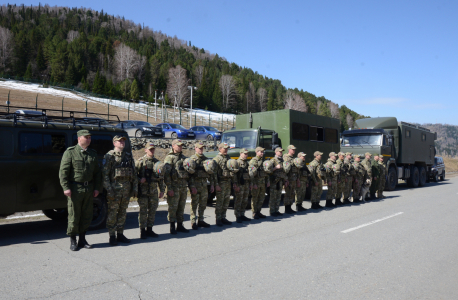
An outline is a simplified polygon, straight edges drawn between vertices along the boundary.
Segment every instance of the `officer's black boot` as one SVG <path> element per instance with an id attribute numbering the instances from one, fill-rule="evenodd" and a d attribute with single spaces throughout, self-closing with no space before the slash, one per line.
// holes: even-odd
<path id="1" fill-rule="evenodd" d="M 285 213 L 289 214 L 293 214 L 297 212 L 295 211 L 290 207 L 293 205 L 285 205 Z"/>
<path id="2" fill-rule="evenodd" d="M 330 208 L 336 207 L 335 206 L 332 202 L 332 200 L 326 200 L 326 204 L 325 207 Z"/>
<path id="3" fill-rule="evenodd" d="M 69 238 L 71 238 L 71 242 L 70 249 L 72 251 L 77 251 L 78 249 L 76 238 L 76 237 L 77 236 L 73 235 Z"/>
<path id="4" fill-rule="evenodd" d="M 265 218 L 267 217 L 260 212 L 262 211 L 259 211 L 258 214 L 259 218 Z"/>
<path id="5" fill-rule="evenodd" d="M 152 227 L 147 227 L 146 231 L 146 235 L 149 237 L 158 237 L 158 233 L 157 235 L 152 229 Z"/>
<path id="6" fill-rule="evenodd" d="M 302 205 L 303 204 L 296 204 L 296 208 L 297 212 L 307 211 L 306 210 Z"/>
<path id="7" fill-rule="evenodd" d="M 242 221 L 250 221 L 253 220 L 249 218 L 244 215 L 241 217 Z"/>
<path id="8" fill-rule="evenodd" d="M 198 227 L 197 223 L 192 223 L 192 229 L 194 230 L 198 230 Z"/>
<path id="9" fill-rule="evenodd" d="M 117 241 L 123 243 L 130 243 L 130 239 L 129 239 L 126 237 L 125 237 L 123 233 L 119 233 L 118 231 L 117 236 Z"/>
<path id="10" fill-rule="evenodd" d="M 185 233 L 189 233 L 189 229 L 188 231 L 183 225 L 183 222 L 179 222 L 177 223 L 177 227 L 176 231 L 179 232 Z"/>
<path id="11" fill-rule="evenodd" d="M 210 226 L 211 225 L 202 220 L 199 220 L 198 222 L 198 226 L 200 227 L 209 228 Z"/>
<path id="12" fill-rule="evenodd" d="M 224 218 L 221 220 L 224 225 L 232 225 L 232 222 L 229 221 L 225 218 Z"/>
<path id="13" fill-rule="evenodd" d="M 79 234 L 78 247 L 82 248 L 91 249 L 92 247 L 92 245 L 88 244 L 88 243 L 85 238 L 85 233 L 86 235 L 85 231 L 84 233 Z"/>
<path id="14" fill-rule="evenodd" d="M 253 213 L 253 219 L 259 219 L 260 218 L 257 212 Z"/>
<path id="15" fill-rule="evenodd" d="M 177 234 L 177 232 L 175 226 L 175 222 L 170 222 L 170 234 L 174 234 L 173 235 Z"/>
<path id="16" fill-rule="evenodd" d="M 112 246 L 116 246 L 118 243 L 115 235 L 110 235 L 109 242 L 110 245 Z"/>
<path id="17" fill-rule="evenodd" d="M 335 204 L 336 206 L 340 206 L 343 205 L 343 201 L 342 203 L 341 198 L 336 198 L 335 200 Z"/>
<path id="18" fill-rule="evenodd" d="M 140 228 L 140 238 L 142 239 L 146 239 L 147 237 L 147 236 L 145 228 Z"/>
<path id="19" fill-rule="evenodd" d="M 351 203 L 348 198 L 346 198 L 343 200 L 343 204 L 347 204 Z"/>
<path id="20" fill-rule="evenodd" d="M 223 225 L 223 223 L 221 219 L 217 219 L 216 221 L 216 225 L 220 227 L 224 226 Z"/>

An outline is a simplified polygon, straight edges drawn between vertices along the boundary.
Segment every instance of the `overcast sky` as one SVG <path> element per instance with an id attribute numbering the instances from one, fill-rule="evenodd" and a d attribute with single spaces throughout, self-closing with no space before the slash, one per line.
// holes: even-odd
<path id="1" fill-rule="evenodd" d="M 373 116 L 394 116 L 403 121 L 423 123 L 445 123 L 458 125 L 458 1 L 347 1 L 172 1 L 129 1 L 79 0 L 75 1 L 48 1 L 41 4 L 87 7 L 121 16 L 172 36 L 189 41 L 194 45 L 224 57 L 229 61 L 249 68 L 265 76 L 279 80 L 288 88 L 298 88 L 346 106 L 361 114 Z M 27 5 L 39 3 L 30 1 L 20 1 Z"/>

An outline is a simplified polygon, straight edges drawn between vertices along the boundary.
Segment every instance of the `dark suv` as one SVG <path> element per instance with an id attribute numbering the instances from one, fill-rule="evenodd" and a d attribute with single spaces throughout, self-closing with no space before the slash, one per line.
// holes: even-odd
<path id="1" fill-rule="evenodd" d="M 438 157 L 436 156 L 434 160 L 434 165 L 432 166 L 430 174 L 430 178 L 436 182 L 440 181 L 438 180 L 444 181 L 445 179 L 445 166 L 444 161 L 442 157 Z"/>

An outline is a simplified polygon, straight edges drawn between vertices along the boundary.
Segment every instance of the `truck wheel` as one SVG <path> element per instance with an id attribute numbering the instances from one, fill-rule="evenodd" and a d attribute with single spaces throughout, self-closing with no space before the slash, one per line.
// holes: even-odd
<path id="1" fill-rule="evenodd" d="M 94 230 L 102 227 L 106 224 L 107 214 L 108 216 L 107 202 L 104 196 L 99 196 L 95 198 L 93 198 L 93 216 L 92 221 L 89 227 L 89 230 Z"/>
<path id="2" fill-rule="evenodd" d="M 420 176 L 418 168 L 415 166 L 414 165 L 411 169 L 411 175 L 408 181 L 409 186 L 414 188 L 418 187 L 419 183 Z"/>
<path id="3" fill-rule="evenodd" d="M 425 186 L 426 182 L 426 178 L 427 174 L 426 175 L 426 170 L 422 165 L 419 169 L 419 186 Z"/>
<path id="4" fill-rule="evenodd" d="M 172 140 L 173 139 L 176 139 L 177 137 L 177 133 L 173 132 L 171 135 Z"/>
<path id="5" fill-rule="evenodd" d="M 395 167 L 390 167 L 388 171 L 386 184 L 385 186 L 385 190 L 389 191 L 393 191 L 396 187 L 398 180 L 398 179 Z"/>
<path id="6" fill-rule="evenodd" d="M 208 141 L 213 141 L 213 136 L 212 135 L 208 135 L 206 139 Z"/>
<path id="7" fill-rule="evenodd" d="M 66 220 L 68 216 L 68 212 L 67 208 L 62 208 L 58 209 L 50 209 L 41 211 L 44 213 L 45 217 L 46 216 L 54 221 L 61 221 Z"/>
<path id="8" fill-rule="evenodd" d="M 443 170 L 441 177 L 440 175 L 440 180 L 443 181 L 445 180 L 445 170 Z"/>

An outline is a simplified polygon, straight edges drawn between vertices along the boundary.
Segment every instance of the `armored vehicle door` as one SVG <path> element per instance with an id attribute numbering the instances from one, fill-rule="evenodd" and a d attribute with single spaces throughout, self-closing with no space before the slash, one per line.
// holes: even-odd
<path id="1" fill-rule="evenodd" d="M 16 212 L 16 187 L 17 173 L 16 160 L 14 157 L 14 135 L 12 130 L 1 127 L 0 130 L 0 138 L 1 142 L 0 147 L 0 189 L 1 193 L 0 208 L 0 215 L 5 215 Z"/>
<path id="2" fill-rule="evenodd" d="M 384 134 L 383 134 L 382 138 L 381 147 L 381 152 L 380 154 L 384 157 L 384 161 L 386 161 L 393 157 L 394 158 L 395 158 L 392 152 L 392 140 L 388 135 Z"/>

